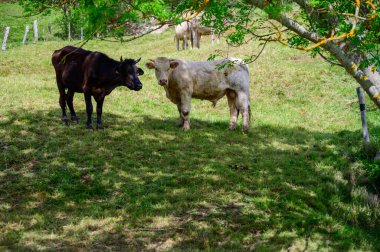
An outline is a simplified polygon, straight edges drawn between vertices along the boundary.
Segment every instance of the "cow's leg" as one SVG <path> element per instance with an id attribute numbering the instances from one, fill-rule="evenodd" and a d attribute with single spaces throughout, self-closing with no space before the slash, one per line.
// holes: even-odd
<path id="1" fill-rule="evenodd" d="M 190 33 L 190 37 L 191 49 L 194 49 L 194 42 L 196 37 L 194 29 L 192 28 Z"/>
<path id="2" fill-rule="evenodd" d="M 183 124 L 182 128 L 185 132 L 186 131 L 190 129 L 190 113 L 191 99 L 191 95 L 186 93 L 182 93 L 181 96 L 181 103 L 180 107 L 181 111 L 181 117 L 183 121 Z"/>
<path id="3" fill-rule="evenodd" d="M 177 105 L 178 110 L 180 118 L 178 125 L 179 127 L 183 127 L 184 121 L 182 117 L 181 110 L 181 102 L 178 102 Z"/>
<path id="4" fill-rule="evenodd" d="M 73 123 L 77 124 L 78 122 L 78 117 L 77 117 L 74 109 L 73 104 L 74 91 L 70 90 L 68 90 L 67 97 L 67 104 L 69 108 L 71 116 L 71 119 Z"/>
<path id="5" fill-rule="evenodd" d="M 177 37 L 175 37 L 177 49 L 178 52 L 179 50 L 179 38 Z"/>
<path id="6" fill-rule="evenodd" d="M 57 78 L 58 87 L 60 95 L 59 99 L 59 103 L 62 111 L 62 122 L 67 125 L 69 124 L 69 122 L 67 118 L 66 111 L 66 95 L 64 85 L 63 87 L 62 83 L 58 83 L 58 79 Z"/>
<path id="7" fill-rule="evenodd" d="M 243 126 L 243 132 L 247 133 L 249 128 L 250 112 L 249 98 L 247 94 L 243 92 L 239 92 L 237 95 L 237 104 L 236 104 L 238 109 L 241 113 L 242 114 Z"/>
<path id="8" fill-rule="evenodd" d="M 84 94 L 86 105 L 86 109 L 87 117 L 86 128 L 88 129 L 92 129 L 92 120 L 91 118 L 93 110 L 93 107 L 91 99 L 91 95 L 90 93 L 86 93 Z"/>
<path id="9" fill-rule="evenodd" d="M 185 36 L 184 36 L 182 45 L 182 49 L 185 50 Z"/>
<path id="10" fill-rule="evenodd" d="M 184 35 L 184 40 L 186 49 L 188 49 L 188 40 L 186 35 Z"/>
<path id="11" fill-rule="evenodd" d="M 229 129 L 232 130 L 236 129 L 238 116 L 239 112 L 236 106 L 237 101 L 236 100 L 237 96 L 235 92 L 233 91 L 228 91 L 227 94 L 228 103 L 230 111 L 230 122 Z"/>
<path id="12" fill-rule="evenodd" d="M 97 100 L 97 105 L 96 109 L 97 115 L 97 129 L 103 129 L 102 122 L 102 110 L 104 99 L 104 97 Z"/>
<path id="13" fill-rule="evenodd" d="M 200 48 L 200 44 L 201 36 L 199 33 L 196 38 L 196 46 L 199 50 Z"/>

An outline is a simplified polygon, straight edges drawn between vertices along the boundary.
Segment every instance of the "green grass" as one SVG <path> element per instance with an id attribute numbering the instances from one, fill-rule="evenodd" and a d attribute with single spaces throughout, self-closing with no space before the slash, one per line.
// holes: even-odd
<path id="1" fill-rule="evenodd" d="M 150 35 L 126 44 L 92 41 L 86 45 L 86 49 L 102 51 L 114 58 L 124 57 L 143 58 L 140 65 L 146 73 L 141 79 L 145 87 L 137 93 L 120 87 L 106 98 L 103 113 L 105 131 L 85 131 L 85 110 L 83 94 L 75 94 L 74 105 L 81 119 L 79 125 L 62 126 L 54 73 L 50 60 L 53 50 L 63 47 L 67 42 L 41 42 L 0 52 L 0 250 L 20 251 L 29 250 L 73 250 L 106 251 L 147 250 L 215 250 L 301 251 L 380 251 L 380 216 L 379 204 L 364 187 L 357 185 L 358 178 L 368 169 L 377 167 L 361 150 L 360 120 L 355 90 L 356 84 L 342 69 L 330 66 L 319 59 L 311 59 L 304 53 L 288 49 L 276 44 L 269 45 L 260 59 L 250 66 L 253 121 L 249 134 L 228 130 L 229 113 L 226 100 L 222 99 L 214 109 L 210 102 L 193 100 L 191 113 L 192 129 L 188 132 L 183 132 L 175 126 L 178 118 L 176 106 L 165 97 L 164 90 L 158 85 L 153 72 L 145 68 L 144 62 L 157 56 L 177 57 L 192 60 L 204 60 L 216 49 L 227 50 L 225 43 L 212 47 L 206 37 L 200 50 L 176 51 L 171 30 L 159 35 Z M 372 140 L 379 149 L 380 129 L 377 110 L 371 109 L 368 114 Z M 253 43 L 239 48 L 230 48 L 229 56 L 242 57 L 247 53 L 259 51 L 257 45 Z M 246 170 L 234 169 L 235 165 L 247 167 Z"/>

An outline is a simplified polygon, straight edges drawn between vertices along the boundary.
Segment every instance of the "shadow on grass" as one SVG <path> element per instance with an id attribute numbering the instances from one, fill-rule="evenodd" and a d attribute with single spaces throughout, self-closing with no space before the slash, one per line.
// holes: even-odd
<path id="1" fill-rule="evenodd" d="M 12 249 L 66 249 L 83 248 L 91 250 L 124 250 L 207 249 L 246 250 L 253 249 L 275 251 L 283 249 L 308 250 L 379 250 L 378 212 L 372 212 L 353 196 L 352 188 L 339 174 L 355 164 L 360 133 L 344 131 L 336 133 L 313 132 L 300 128 L 290 128 L 262 125 L 254 127 L 248 135 L 227 130 L 227 122 L 210 122 L 192 119 L 193 129 L 189 132 L 182 132 L 175 125 L 177 118 L 165 120 L 147 116 L 122 117 L 108 113 L 104 115 L 106 131 L 86 131 L 83 123 L 67 127 L 59 123 L 59 111 L 44 111 L 32 112 L 17 110 L 0 120 L 1 152 L 0 175 L 0 246 Z"/>

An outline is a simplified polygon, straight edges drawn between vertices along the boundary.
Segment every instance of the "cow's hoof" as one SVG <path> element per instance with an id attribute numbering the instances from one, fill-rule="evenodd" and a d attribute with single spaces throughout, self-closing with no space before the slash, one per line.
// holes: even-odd
<path id="1" fill-rule="evenodd" d="M 190 129 L 190 127 L 184 127 L 186 126 L 182 127 L 182 130 L 185 131 L 189 131 Z"/>
<path id="2" fill-rule="evenodd" d="M 178 128 L 179 127 L 183 127 L 184 123 L 180 121 L 180 122 L 177 123 Z"/>
<path id="3" fill-rule="evenodd" d="M 79 118 L 75 116 L 73 116 L 72 115 L 71 120 L 73 124 L 78 124 L 79 122 Z"/>
<path id="4" fill-rule="evenodd" d="M 66 125 L 69 125 L 69 120 L 65 117 L 63 118 L 62 119 L 62 123 Z"/>
<path id="5" fill-rule="evenodd" d="M 88 130 L 93 130 L 93 129 L 92 125 L 87 125 L 86 128 Z"/>
<path id="6" fill-rule="evenodd" d="M 104 130 L 104 127 L 101 125 L 97 125 L 96 129 L 99 130 Z"/>
<path id="7" fill-rule="evenodd" d="M 229 130 L 235 130 L 236 128 L 236 124 L 232 124 L 229 126 Z"/>
<path id="8" fill-rule="evenodd" d="M 243 128 L 242 132 L 245 134 L 248 134 L 249 130 L 248 128 Z"/>

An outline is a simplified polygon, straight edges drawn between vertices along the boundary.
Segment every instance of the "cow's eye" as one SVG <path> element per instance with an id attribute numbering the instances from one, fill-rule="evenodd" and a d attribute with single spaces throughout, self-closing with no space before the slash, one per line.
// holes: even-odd
<path id="1" fill-rule="evenodd" d="M 155 70 L 158 71 L 158 69 L 159 68 L 155 67 Z"/>

